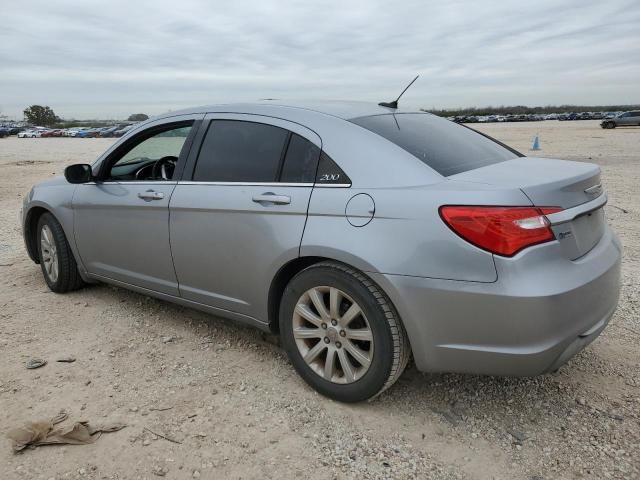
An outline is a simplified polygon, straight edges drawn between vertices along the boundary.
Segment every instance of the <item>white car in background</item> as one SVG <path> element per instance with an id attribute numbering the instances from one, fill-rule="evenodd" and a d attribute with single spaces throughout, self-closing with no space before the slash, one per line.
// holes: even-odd
<path id="1" fill-rule="evenodd" d="M 26 130 L 18 133 L 18 138 L 33 138 L 40 137 L 41 135 L 40 131 L 34 130 Z"/>
<path id="2" fill-rule="evenodd" d="M 64 131 L 64 136 L 72 137 L 76 137 L 80 131 L 87 129 L 87 127 L 73 127 L 68 129 Z"/>

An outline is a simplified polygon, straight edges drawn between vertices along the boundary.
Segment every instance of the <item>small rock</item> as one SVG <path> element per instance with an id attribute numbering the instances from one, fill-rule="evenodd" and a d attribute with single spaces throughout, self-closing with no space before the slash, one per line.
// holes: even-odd
<path id="1" fill-rule="evenodd" d="M 586 400 L 582 397 L 578 397 L 575 402 L 582 406 L 585 406 L 587 404 Z"/>
<path id="2" fill-rule="evenodd" d="M 516 429 L 507 429 L 507 433 L 508 433 L 518 442 L 516 443 L 522 444 L 528 437 L 525 433 Z"/>
<path id="3" fill-rule="evenodd" d="M 76 358 L 72 356 L 67 356 L 69 357 L 65 357 L 57 359 L 56 361 L 62 363 L 72 363 L 76 361 Z"/>
<path id="4" fill-rule="evenodd" d="M 193 474 L 192 475 L 193 478 L 200 478 L 200 472 L 198 470 L 194 470 Z"/>
<path id="5" fill-rule="evenodd" d="M 165 477 L 169 470 L 164 467 L 157 466 L 152 469 L 152 473 L 157 476 L 160 476 Z"/>

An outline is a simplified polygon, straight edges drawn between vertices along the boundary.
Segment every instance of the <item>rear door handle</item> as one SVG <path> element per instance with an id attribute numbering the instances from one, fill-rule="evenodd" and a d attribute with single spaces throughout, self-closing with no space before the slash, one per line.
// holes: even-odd
<path id="1" fill-rule="evenodd" d="M 146 190 L 148 191 L 138 193 L 138 197 L 146 201 L 159 200 L 163 199 L 164 198 L 164 194 L 163 192 L 159 192 L 152 190 Z"/>
<path id="2" fill-rule="evenodd" d="M 265 192 L 265 193 L 258 195 L 252 197 L 253 202 L 259 203 L 263 206 L 269 204 L 281 205 L 290 204 L 291 200 L 290 196 L 282 195 L 278 195 L 272 192 Z"/>

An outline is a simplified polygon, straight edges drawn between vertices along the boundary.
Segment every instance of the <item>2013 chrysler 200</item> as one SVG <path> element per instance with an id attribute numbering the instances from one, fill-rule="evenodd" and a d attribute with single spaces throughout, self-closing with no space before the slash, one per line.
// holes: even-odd
<path id="1" fill-rule="evenodd" d="M 373 397 L 392 385 L 402 373 L 412 352 L 418 370 L 504 375 L 534 375 L 556 369 L 601 333 L 615 310 L 619 292 L 621 245 L 603 216 L 607 197 L 600 184 L 600 169 L 593 164 L 527 157 L 486 136 L 430 114 L 356 103 L 281 105 L 269 102 L 196 108 L 157 117 L 134 128 L 93 163 L 69 166 L 64 176 L 37 184 L 24 200 L 23 232 L 30 257 L 41 266 L 46 282 L 54 292 L 68 292 L 88 282 L 102 281 L 230 318 L 278 333 L 296 371 L 320 393 L 342 401 L 359 401 Z"/>

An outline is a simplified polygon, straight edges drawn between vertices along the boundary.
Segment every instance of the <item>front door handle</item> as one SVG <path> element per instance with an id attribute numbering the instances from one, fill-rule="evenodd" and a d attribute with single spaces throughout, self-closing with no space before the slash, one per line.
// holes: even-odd
<path id="1" fill-rule="evenodd" d="M 264 206 L 268 204 L 283 205 L 290 204 L 291 200 L 290 196 L 282 195 L 278 195 L 272 192 L 265 192 L 265 193 L 258 195 L 252 197 L 253 202 L 259 203 Z"/>
<path id="2" fill-rule="evenodd" d="M 138 193 L 138 197 L 146 201 L 159 200 L 163 199 L 164 198 L 164 194 L 163 192 L 159 192 L 152 190 L 146 190 L 148 191 Z"/>

